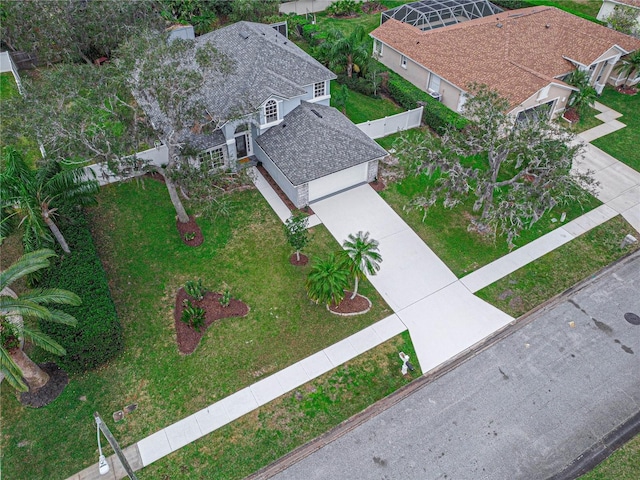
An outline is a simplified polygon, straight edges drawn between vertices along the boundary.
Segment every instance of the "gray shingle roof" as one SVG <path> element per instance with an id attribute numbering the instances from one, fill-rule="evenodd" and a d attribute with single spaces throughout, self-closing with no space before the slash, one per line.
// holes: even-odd
<path id="1" fill-rule="evenodd" d="M 371 139 L 335 108 L 303 101 L 300 105 L 284 117 L 283 121 L 278 125 L 273 127 L 256 139 L 258 144 L 278 167 L 293 185 L 297 186 L 313 180 L 386 155 L 386 151 Z"/>
<path id="2" fill-rule="evenodd" d="M 207 82 L 206 87 L 211 98 L 211 109 L 221 115 L 229 111 L 239 102 L 247 102 L 253 111 L 272 95 L 288 98 L 304 94 L 304 87 L 318 82 L 337 78 L 333 73 L 290 41 L 268 25 L 243 21 L 230 25 L 197 38 L 197 43 L 212 42 L 219 51 L 226 54 L 235 62 L 236 70 L 231 78 L 225 78 L 224 82 L 213 81 Z"/>

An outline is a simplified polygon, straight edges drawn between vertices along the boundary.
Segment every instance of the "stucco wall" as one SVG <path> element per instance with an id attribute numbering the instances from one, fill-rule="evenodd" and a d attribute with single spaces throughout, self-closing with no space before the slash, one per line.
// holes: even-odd
<path id="1" fill-rule="evenodd" d="M 299 208 L 303 207 L 305 204 L 299 205 L 300 201 L 298 197 L 298 191 L 280 170 L 272 161 L 261 148 L 259 145 L 255 144 L 254 155 L 261 161 L 263 166 L 280 187 L 290 200 Z"/>
<path id="2" fill-rule="evenodd" d="M 521 105 L 514 109 L 511 113 L 516 115 L 521 111 L 534 107 L 545 104 L 551 101 L 555 101 L 551 114 L 552 118 L 563 112 L 566 107 L 566 104 L 571 93 L 571 90 L 561 86 L 552 84 L 546 97 L 542 99 L 539 99 L 539 91 L 524 101 Z"/>

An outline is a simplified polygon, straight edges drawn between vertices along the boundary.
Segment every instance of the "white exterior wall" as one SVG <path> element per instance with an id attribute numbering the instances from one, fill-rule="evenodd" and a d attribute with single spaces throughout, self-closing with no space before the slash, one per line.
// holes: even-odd
<path id="1" fill-rule="evenodd" d="M 262 164 L 269 174 L 275 181 L 285 194 L 294 204 L 298 208 L 305 206 L 306 202 L 302 204 L 298 196 L 298 190 L 281 171 L 266 154 L 259 145 L 255 144 L 254 154 L 262 163 Z"/>
<path id="2" fill-rule="evenodd" d="M 367 183 L 368 173 L 368 163 L 363 163 L 347 169 L 316 179 L 308 183 L 308 198 L 309 202 L 320 199 L 327 196 L 363 183 Z"/>
<path id="3" fill-rule="evenodd" d="M 603 21 L 612 14 L 614 10 L 616 5 L 622 4 L 608 0 L 604 0 L 597 15 L 597 19 Z M 637 17 L 638 26 L 640 26 L 640 8 L 636 8 L 637 12 L 636 19 Z M 622 5 L 628 7 L 635 8 L 629 5 L 623 4 Z"/>
<path id="4" fill-rule="evenodd" d="M 539 98 L 540 94 L 540 90 L 526 100 L 509 113 L 516 115 L 520 112 L 528 109 L 554 101 L 553 110 L 551 113 L 551 118 L 554 118 L 565 110 L 567 102 L 572 91 L 565 87 L 559 85 L 551 84 L 547 95 L 545 98 Z"/>
<path id="5" fill-rule="evenodd" d="M 93 178 L 94 173 L 96 178 L 101 186 L 117 182 L 140 176 L 146 173 L 146 171 L 132 168 L 124 172 L 120 175 L 114 175 L 104 164 L 94 164 L 84 168 L 86 178 Z M 149 164 L 160 166 L 168 164 L 168 149 L 165 145 L 161 145 L 157 148 L 153 148 L 136 154 L 137 157 Z"/>

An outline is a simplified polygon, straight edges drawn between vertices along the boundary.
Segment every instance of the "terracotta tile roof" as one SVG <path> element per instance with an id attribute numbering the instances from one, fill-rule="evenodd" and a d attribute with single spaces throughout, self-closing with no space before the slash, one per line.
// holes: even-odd
<path id="1" fill-rule="evenodd" d="M 614 3 L 618 3 L 623 4 L 634 7 L 639 8 L 640 8 L 640 0 L 614 0 Z"/>
<path id="2" fill-rule="evenodd" d="M 371 35 L 464 90 L 473 82 L 486 84 L 495 89 L 515 107 L 552 81 L 563 83 L 555 78 L 571 71 L 575 68 L 567 58 L 588 66 L 612 46 L 617 45 L 630 52 L 640 48 L 640 40 L 572 15 L 552 7 L 532 7 L 502 13 L 424 32 L 410 25 L 394 20 L 389 20 L 373 31 Z"/>

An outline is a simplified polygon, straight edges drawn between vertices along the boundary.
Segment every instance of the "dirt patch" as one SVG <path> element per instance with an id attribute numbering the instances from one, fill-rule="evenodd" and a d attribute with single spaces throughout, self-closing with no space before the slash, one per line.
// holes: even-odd
<path id="1" fill-rule="evenodd" d="M 627 95 L 632 95 L 630 96 L 636 95 L 638 91 L 637 87 L 633 86 L 629 86 L 621 85 L 616 88 L 616 90 L 620 93 Z"/>
<path id="2" fill-rule="evenodd" d="M 296 253 L 295 253 L 290 256 L 289 261 L 292 265 L 297 266 L 302 266 L 306 265 L 309 261 L 308 257 L 306 255 L 300 254 L 298 259 Z"/>
<path id="3" fill-rule="evenodd" d="M 342 315 L 353 315 L 366 313 L 371 307 L 371 301 L 366 297 L 358 294 L 351 300 L 352 292 L 348 291 L 345 291 L 345 297 L 338 305 L 332 304 L 328 307 L 331 312 Z"/>
<path id="4" fill-rule="evenodd" d="M 371 182 L 368 184 L 375 190 L 373 191 L 379 192 L 383 191 L 386 187 L 385 183 L 379 179 L 375 180 L 377 181 Z"/>
<path id="5" fill-rule="evenodd" d="M 577 122 L 581 119 L 576 109 L 572 108 L 568 108 L 563 114 L 563 118 L 572 124 Z"/>
<path id="6" fill-rule="evenodd" d="M 191 297 L 182 288 L 177 292 L 174 313 L 174 321 L 176 333 L 176 339 L 180 353 L 185 354 L 190 354 L 194 352 L 208 328 L 217 321 L 224 318 L 237 317 L 243 317 L 247 315 L 249 311 L 249 307 L 241 301 L 236 299 L 231 299 L 228 306 L 224 307 L 220 304 L 222 294 L 214 292 L 207 292 L 202 300 L 196 300 Z M 189 300 L 193 306 L 199 307 L 205 309 L 205 322 L 199 331 L 193 328 L 181 320 L 182 314 L 184 307 L 184 300 Z"/>
<path id="7" fill-rule="evenodd" d="M 184 223 L 179 221 L 177 218 L 176 225 L 181 238 L 184 244 L 190 246 L 195 247 L 200 245 L 203 243 L 204 239 L 202 232 L 196 221 L 194 216 L 189 216 L 189 222 Z"/>
<path id="8" fill-rule="evenodd" d="M 20 401 L 23 405 L 38 408 L 45 406 L 55 400 L 62 392 L 69 381 L 68 374 L 54 363 L 48 362 L 39 365 L 50 377 L 48 382 L 38 390 L 34 392 L 28 391 L 20 394 Z"/>

